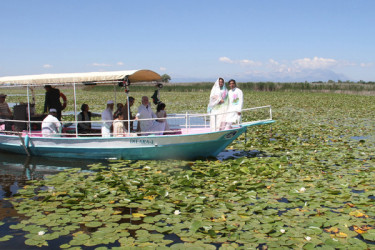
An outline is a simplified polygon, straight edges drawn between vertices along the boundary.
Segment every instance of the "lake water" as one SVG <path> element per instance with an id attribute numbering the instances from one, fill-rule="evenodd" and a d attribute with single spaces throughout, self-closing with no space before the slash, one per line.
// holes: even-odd
<path id="1" fill-rule="evenodd" d="M 85 169 L 87 165 L 98 162 L 100 161 L 76 160 L 72 160 L 53 158 L 48 159 L 40 157 L 29 157 L 21 155 L 13 154 L 0 151 L 0 222 L 4 222 L 6 224 L 0 226 L 0 238 L 3 236 L 8 234 L 9 225 L 14 224 L 22 217 L 16 212 L 11 203 L 4 199 L 11 197 L 17 193 L 19 189 L 26 185 L 28 180 L 40 180 L 50 175 L 53 175 L 65 169 L 72 168 L 78 168 Z M 14 234 L 14 238 L 5 242 L 0 242 L 0 249 L 35 249 L 35 247 L 29 247 L 24 244 L 25 238 L 23 237 L 24 232 L 20 231 Z M 41 249 L 54 249 L 54 247 L 44 247 Z M 56 249 L 58 249 L 60 244 L 56 244 Z"/>
<path id="2" fill-rule="evenodd" d="M 10 202 L 5 199 L 15 195 L 19 189 L 24 187 L 27 183 L 28 180 L 41 180 L 50 175 L 53 175 L 65 169 L 74 168 L 78 168 L 85 169 L 87 165 L 100 162 L 106 163 L 106 161 L 73 160 L 54 158 L 32 157 L 4 152 L 0 150 L 0 222 L 4 222 L 4 225 L 0 225 L 0 238 L 8 234 L 9 226 L 18 222 L 23 216 L 18 214 Z M 8 241 L 0 242 L 0 249 L 35 249 L 35 247 L 28 246 L 24 244 L 25 240 L 25 232 L 18 230 L 14 230 L 18 231 L 13 234 L 14 238 Z M 221 160 L 240 157 L 244 154 L 255 156 L 261 152 L 253 151 L 246 153 L 233 150 L 226 150 L 219 154 L 217 158 Z M 50 241 L 50 246 L 37 249 L 58 249 L 62 241 L 66 240 L 66 236 L 56 240 Z M 95 249 L 95 247 L 86 249 Z"/>

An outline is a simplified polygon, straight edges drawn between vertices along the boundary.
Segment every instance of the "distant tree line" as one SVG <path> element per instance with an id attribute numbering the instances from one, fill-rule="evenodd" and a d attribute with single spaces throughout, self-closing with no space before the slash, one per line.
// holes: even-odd
<path id="1" fill-rule="evenodd" d="M 329 92 L 333 92 L 337 91 L 342 92 L 357 92 L 368 91 L 375 92 L 375 82 L 335 82 L 309 82 L 292 82 L 288 83 L 272 82 L 238 82 L 238 87 L 243 90 L 256 91 L 292 91 L 321 92 L 325 91 Z M 213 82 L 176 83 L 170 83 L 164 82 L 163 92 L 209 92 L 213 86 Z M 154 86 L 140 85 L 133 84 L 135 85 L 131 85 L 131 92 L 149 92 L 154 90 Z M 113 86 L 96 86 L 92 91 L 113 91 Z"/>

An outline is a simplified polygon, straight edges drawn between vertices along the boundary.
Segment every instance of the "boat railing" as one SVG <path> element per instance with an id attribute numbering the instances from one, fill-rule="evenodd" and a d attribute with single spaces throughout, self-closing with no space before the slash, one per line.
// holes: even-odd
<path id="1" fill-rule="evenodd" d="M 115 134 L 111 133 L 110 136 L 118 137 L 125 136 L 132 136 L 167 135 L 182 134 L 197 133 L 215 131 L 226 129 L 225 125 L 220 123 L 225 122 L 225 117 L 236 111 L 231 112 L 211 113 L 210 114 L 184 113 L 170 114 L 165 118 L 157 118 L 130 120 L 130 124 L 132 124 L 132 128 L 128 132 L 129 120 L 123 120 L 126 131 L 124 134 Z M 94 120 L 90 121 L 61 121 L 61 131 L 54 136 L 70 137 L 102 136 L 101 128 L 104 123 L 112 123 L 112 120 L 105 121 L 101 120 Z M 11 135 L 19 135 L 42 136 L 41 125 L 43 121 L 34 121 L 0 119 L 0 133 Z M 265 106 L 242 109 L 241 114 L 237 120 L 232 126 L 246 125 L 263 121 L 268 121 L 272 120 L 272 106 Z M 79 124 L 86 124 L 91 123 L 91 128 L 89 133 L 82 133 L 77 129 Z M 139 126 L 142 122 L 152 123 L 149 131 L 140 131 Z M 5 128 L 7 123 L 13 125 L 11 129 Z M 165 126 L 161 126 L 163 122 Z M 221 121 L 219 124 L 217 121 Z"/>

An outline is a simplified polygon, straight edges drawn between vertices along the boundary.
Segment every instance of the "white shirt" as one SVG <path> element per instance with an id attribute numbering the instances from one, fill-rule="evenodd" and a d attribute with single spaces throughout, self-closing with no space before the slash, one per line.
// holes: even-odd
<path id="1" fill-rule="evenodd" d="M 240 121 L 239 120 L 241 116 L 237 113 L 240 112 L 241 112 L 243 104 L 243 93 L 239 88 L 235 88 L 228 91 L 228 93 L 229 103 L 227 111 L 226 122 L 234 123 L 238 121 Z"/>
<path id="2" fill-rule="evenodd" d="M 138 119 L 147 119 L 156 118 L 156 116 L 149 105 L 145 106 L 142 104 L 141 104 L 138 109 L 138 114 L 137 112 L 136 117 L 138 117 Z M 146 121 L 140 121 L 140 124 L 141 132 L 150 132 L 151 130 L 151 128 L 154 122 L 154 120 L 148 120 Z"/>
<path id="3" fill-rule="evenodd" d="M 60 122 L 56 117 L 52 115 L 49 115 L 43 120 L 42 125 L 42 134 L 45 138 L 46 137 L 52 136 L 60 132 L 61 127 L 61 123 Z"/>
<path id="4" fill-rule="evenodd" d="M 105 128 L 110 129 L 111 126 L 113 122 L 113 117 L 112 110 L 109 108 L 108 108 L 104 110 L 101 115 L 102 121 L 106 121 L 107 122 L 103 122 L 103 127 L 107 127 Z"/>

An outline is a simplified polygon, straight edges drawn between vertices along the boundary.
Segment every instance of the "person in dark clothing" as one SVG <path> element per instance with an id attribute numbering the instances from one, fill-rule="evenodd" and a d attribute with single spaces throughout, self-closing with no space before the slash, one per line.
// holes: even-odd
<path id="1" fill-rule="evenodd" d="M 55 116 L 59 119 L 57 120 L 61 120 L 61 111 L 65 108 L 66 104 L 66 98 L 64 94 L 60 93 L 60 90 L 56 88 L 52 88 L 52 86 L 50 85 L 45 85 L 44 87 L 46 91 L 45 97 L 44 112 L 45 113 L 51 109 L 52 108 L 56 109 L 57 111 L 57 115 Z M 64 105 L 62 105 L 60 101 L 60 97 L 62 97 L 64 101 Z"/>
<path id="2" fill-rule="evenodd" d="M 82 104 L 81 109 L 82 113 L 81 111 L 78 115 L 78 119 L 77 119 L 80 123 L 78 123 L 78 133 L 81 134 L 86 134 L 91 133 L 91 120 L 92 114 L 89 110 L 89 106 L 86 104 Z M 82 121 L 88 121 L 87 123 L 83 123 L 80 122 Z"/>

